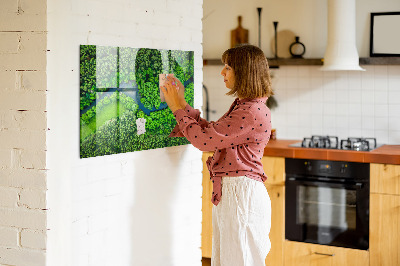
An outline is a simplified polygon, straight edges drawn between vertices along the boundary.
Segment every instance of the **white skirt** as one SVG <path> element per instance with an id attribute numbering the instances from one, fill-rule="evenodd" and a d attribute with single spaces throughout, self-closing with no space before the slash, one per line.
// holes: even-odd
<path id="1" fill-rule="evenodd" d="M 265 265 L 265 259 L 271 247 L 269 236 L 271 221 L 271 202 L 267 191 L 263 183 L 244 176 L 238 177 L 222 177 L 222 195 L 221 200 L 217 206 L 213 205 L 212 218 L 213 227 L 212 248 L 212 266 L 261 266 Z"/>

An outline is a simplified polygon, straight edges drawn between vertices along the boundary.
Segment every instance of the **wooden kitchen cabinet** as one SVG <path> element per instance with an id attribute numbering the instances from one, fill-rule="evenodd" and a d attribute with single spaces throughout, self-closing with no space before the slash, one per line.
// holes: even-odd
<path id="1" fill-rule="evenodd" d="M 213 205 L 211 201 L 212 191 L 212 182 L 210 181 L 210 177 L 208 169 L 206 165 L 206 162 L 209 156 L 211 156 L 214 154 L 211 152 L 204 152 L 202 156 L 203 166 L 203 179 L 202 184 L 203 188 L 202 197 L 202 228 L 201 241 L 202 257 L 211 258 L 212 252 L 212 207 Z"/>
<path id="2" fill-rule="evenodd" d="M 271 200 L 272 210 L 272 216 L 270 238 L 272 247 L 266 259 L 266 266 L 272 266 L 283 265 L 284 223 L 284 182 L 285 178 L 284 171 L 284 165 L 285 159 L 282 157 L 263 157 L 262 161 L 266 175 L 269 177 L 265 183 L 266 187 Z M 210 258 L 212 254 L 212 205 L 211 201 L 212 189 L 212 184 L 209 179 L 210 178 L 206 163 L 207 158 L 213 154 L 210 152 L 205 152 L 203 155 L 203 183 L 202 206 L 202 257 Z"/>
<path id="3" fill-rule="evenodd" d="M 382 164 L 378 164 L 370 163 L 370 189 L 371 193 L 378 193 L 396 195 L 400 195 L 400 165 Z"/>
<path id="4" fill-rule="evenodd" d="M 400 265 L 400 183 L 400 165 L 378 164 L 370 164 L 371 172 L 370 176 L 371 182 L 370 209 L 370 266 L 383 266 Z"/>
<path id="5" fill-rule="evenodd" d="M 271 201 L 271 228 L 269 236 L 271 243 L 271 249 L 268 254 L 266 258 L 266 266 L 270 266 L 283 265 L 284 236 L 285 234 L 285 224 L 284 220 L 285 216 L 284 209 L 285 211 L 285 204 L 284 200 L 285 196 L 285 187 L 283 186 L 271 185 L 265 184 Z"/>
<path id="6" fill-rule="evenodd" d="M 370 198 L 370 254 L 371 266 L 385 266 L 400 265 L 400 196 L 396 195 L 391 195 L 377 194 L 373 193 Z"/>
<path id="7" fill-rule="evenodd" d="M 290 241 L 286 240 L 284 244 L 285 248 L 284 249 L 285 254 L 284 265 L 287 266 L 355 266 L 364 266 L 369 265 L 369 255 L 368 251 L 345 248 L 313 244 Z"/>
<path id="8" fill-rule="evenodd" d="M 269 235 L 271 243 L 271 249 L 266 259 L 266 266 L 270 266 L 283 265 L 284 236 L 285 234 L 285 187 L 284 188 L 285 180 L 285 158 L 281 157 L 276 157 L 264 156 L 262 159 L 263 168 L 268 178 L 265 183 L 271 202 L 271 230 Z"/>
<path id="9" fill-rule="evenodd" d="M 264 156 L 261 161 L 262 162 L 264 171 L 268 178 L 267 179 L 265 183 L 265 184 L 274 185 L 283 185 L 284 187 L 285 181 L 285 158 L 281 157 L 278 157 Z"/>

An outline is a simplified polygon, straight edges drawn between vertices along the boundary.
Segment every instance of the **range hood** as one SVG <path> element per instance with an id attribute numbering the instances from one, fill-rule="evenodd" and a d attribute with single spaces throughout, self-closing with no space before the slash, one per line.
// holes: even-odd
<path id="1" fill-rule="evenodd" d="M 356 46 L 356 21 L 355 17 L 356 13 L 355 6 L 356 8 L 355 0 L 328 0 L 328 40 L 327 47 L 325 52 L 323 65 L 319 70 L 326 71 L 334 71 L 347 70 L 366 71 L 359 66 L 359 57 Z"/>

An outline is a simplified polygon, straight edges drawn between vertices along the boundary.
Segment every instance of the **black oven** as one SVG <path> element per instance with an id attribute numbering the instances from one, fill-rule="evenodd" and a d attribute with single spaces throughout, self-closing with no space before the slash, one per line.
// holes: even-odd
<path id="1" fill-rule="evenodd" d="M 296 241 L 343 247 L 367 250 L 369 245 L 369 164 L 365 163 L 298 159 L 291 159 L 287 158 L 285 162 L 286 175 L 285 232 L 286 239 Z"/>

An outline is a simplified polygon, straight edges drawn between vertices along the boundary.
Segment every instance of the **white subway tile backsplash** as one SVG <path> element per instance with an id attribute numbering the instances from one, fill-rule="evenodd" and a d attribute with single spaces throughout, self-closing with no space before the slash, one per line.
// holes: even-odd
<path id="1" fill-rule="evenodd" d="M 361 129 L 362 127 L 362 122 L 359 116 L 349 115 L 351 116 L 348 116 L 349 129 Z"/>
<path id="2" fill-rule="evenodd" d="M 311 106 L 309 103 L 299 103 L 298 114 L 302 115 L 309 116 L 309 115 L 311 112 L 312 107 Z"/>
<path id="3" fill-rule="evenodd" d="M 288 87 L 286 86 L 287 82 L 286 78 L 278 76 L 274 77 L 272 77 L 272 88 L 276 94 L 277 92 L 277 88 L 279 88 L 279 90 L 284 90 Z"/>
<path id="4" fill-rule="evenodd" d="M 387 90 L 383 90 L 379 91 L 375 90 L 374 97 L 375 104 L 384 104 L 388 102 L 388 94 Z"/>
<path id="5" fill-rule="evenodd" d="M 349 105 L 345 103 L 336 103 L 336 114 L 339 116 L 347 116 L 349 112 Z"/>
<path id="6" fill-rule="evenodd" d="M 310 74 L 311 78 L 318 77 L 322 78 L 324 75 L 324 71 L 321 71 L 320 68 L 322 67 L 318 66 L 311 66 L 307 68 L 311 69 L 310 70 Z"/>
<path id="7" fill-rule="evenodd" d="M 387 91 L 388 87 L 388 81 L 387 77 L 383 78 L 384 77 L 378 77 L 380 78 L 375 78 L 374 83 L 374 90 L 377 91 Z"/>
<path id="8" fill-rule="evenodd" d="M 349 81 L 347 73 L 348 72 L 341 72 L 339 73 L 336 78 L 336 88 L 339 90 L 347 90 L 349 86 Z"/>
<path id="9" fill-rule="evenodd" d="M 400 117 L 400 104 L 388 104 L 388 107 L 389 117 Z"/>
<path id="10" fill-rule="evenodd" d="M 348 104 L 350 101 L 349 96 L 349 92 L 348 90 L 344 90 L 340 89 L 341 90 L 337 90 L 336 101 L 337 104 L 340 103 L 348 105 Z"/>
<path id="11" fill-rule="evenodd" d="M 285 77 L 297 77 L 298 75 L 298 67 L 296 66 L 287 66 L 289 67 L 284 67 L 286 68 L 286 72 L 284 73 Z"/>
<path id="12" fill-rule="evenodd" d="M 338 129 L 345 130 L 343 129 L 347 130 L 349 125 L 348 124 L 348 120 L 349 122 L 348 116 L 337 116 L 336 119 L 336 126 Z"/>
<path id="13" fill-rule="evenodd" d="M 400 143 L 400 131 L 389 131 L 389 138 L 387 143 L 391 143 L 396 144 Z"/>
<path id="14" fill-rule="evenodd" d="M 313 113 L 311 116 L 311 125 L 314 131 L 314 129 L 322 129 L 323 127 L 323 115 L 320 113 Z"/>
<path id="15" fill-rule="evenodd" d="M 388 81 L 388 90 L 391 91 L 396 91 L 400 90 L 400 74 L 398 74 L 394 76 L 389 76 Z"/>
<path id="16" fill-rule="evenodd" d="M 302 67 L 298 67 L 297 73 L 298 77 L 303 77 L 301 78 L 309 79 L 311 75 L 312 69 L 309 67 L 304 68 Z"/>
<path id="17" fill-rule="evenodd" d="M 362 117 L 366 117 L 373 118 L 374 114 L 374 105 L 370 104 L 363 104 L 362 107 L 362 114 L 361 112 Z"/>
<path id="18" fill-rule="evenodd" d="M 374 137 L 377 139 L 377 143 L 378 145 L 383 144 L 385 144 L 389 142 L 388 139 L 388 131 L 386 130 L 382 130 L 376 129 L 374 133 Z"/>
<path id="19" fill-rule="evenodd" d="M 288 89 L 295 89 L 299 88 L 298 79 L 297 77 L 294 77 L 290 76 L 292 77 L 287 77 L 286 80 L 286 85 Z"/>
<path id="20" fill-rule="evenodd" d="M 361 135 L 359 136 L 366 138 L 373 138 L 374 136 L 374 131 L 370 129 L 362 129 Z"/>
<path id="21" fill-rule="evenodd" d="M 361 72 L 359 71 L 352 71 L 348 73 L 348 86 L 349 90 L 361 90 Z"/>
<path id="22" fill-rule="evenodd" d="M 317 114 L 322 116 L 323 109 L 323 105 L 324 106 L 322 102 L 311 102 L 311 114 L 313 115 Z"/>
<path id="23" fill-rule="evenodd" d="M 388 94 L 388 103 L 391 104 L 400 105 L 400 89 L 396 91 L 389 91 Z"/>
<path id="24" fill-rule="evenodd" d="M 298 97 L 298 101 L 301 103 L 309 103 L 313 93 L 309 88 L 300 88 L 299 90 Z"/>
<path id="25" fill-rule="evenodd" d="M 361 89 L 359 90 L 349 90 L 348 93 L 348 98 L 350 103 L 356 103 L 360 104 L 362 100 L 362 91 Z"/>
<path id="26" fill-rule="evenodd" d="M 400 65 L 396 65 L 388 67 L 387 74 L 388 72 L 389 79 L 392 77 L 398 77 L 399 79 L 400 75 Z"/>
<path id="27" fill-rule="evenodd" d="M 323 120 L 323 126 L 326 131 L 325 135 L 326 134 L 333 134 L 328 130 L 335 129 L 336 129 L 336 121 L 337 117 L 334 115 L 324 115 Z"/>
<path id="28" fill-rule="evenodd" d="M 389 120 L 388 126 L 389 124 L 389 130 L 394 131 L 400 131 L 400 117 L 391 117 Z"/>
<path id="29" fill-rule="evenodd" d="M 385 78 L 385 79 L 387 78 L 388 70 L 388 66 L 386 65 L 377 65 L 375 66 L 374 67 L 374 75 L 375 79 L 378 78 Z"/>
<path id="30" fill-rule="evenodd" d="M 384 129 L 389 127 L 389 121 L 388 117 L 375 117 L 375 130 L 379 130 Z"/>
<path id="31" fill-rule="evenodd" d="M 310 89 L 310 83 L 311 85 L 310 79 L 309 77 L 301 76 L 299 76 L 298 81 L 297 79 L 298 85 L 299 88 Z"/>
<path id="32" fill-rule="evenodd" d="M 375 104 L 374 108 L 375 110 L 375 117 L 388 117 L 388 105 L 386 104 Z"/>
<path id="33" fill-rule="evenodd" d="M 325 103 L 323 107 L 323 112 L 324 116 L 331 115 L 335 115 L 336 113 L 336 107 L 335 103 Z"/>
<path id="34" fill-rule="evenodd" d="M 363 104 L 367 104 L 374 103 L 374 91 L 372 90 L 364 90 L 364 88 L 361 92 L 361 96 L 362 102 Z"/>
<path id="35" fill-rule="evenodd" d="M 360 128 L 349 128 L 349 132 L 348 136 L 351 137 L 358 137 L 362 136 L 362 129 Z"/>
<path id="36" fill-rule="evenodd" d="M 336 75 L 334 71 L 322 71 L 324 79 L 325 78 L 335 78 L 335 74 Z"/>
<path id="37" fill-rule="evenodd" d="M 382 138 L 382 142 L 392 144 L 398 144 L 400 136 L 392 136 L 400 131 L 396 126 L 391 126 L 389 131 L 389 125 L 397 121 L 400 116 L 400 66 L 382 66 L 366 65 L 366 72 L 356 71 L 346 71 L 332 72 L 320 71 L 318 66 L 282 66 L 271 71 L 274 75 L 273 84 L 279 108 L 273 110 L 272 117 L 273 127 L 278 129 L 278 138 L 290 138 L 300 139 L 307 136 L 300 133 L 308 132 L 312 134 L 327 134 L 331 135 L 338 134 L 340 138 L 365 136 L 372 137 Z M 228 97 L 218 98 L 218 106 L 226 101 Z M 205 81 L 211 78 L 204 75 Z M 207 73 L 207 65 L 203 73 Z M 223 114 L 215 114 L 219 117 Z"/>
<path id="38" fill-rule="evenodd" d="M 363 116 L 362 119 L 362 129 L 365 130 L 373 130 L 375 127 L 375 125 L 373 117 L 369 116 Z"/>
<path id="39" fill-rule="evenodd" d="M 360 73 L 362 77 L 369 77 L 374 75 L 375 67 L 377 66 L 373 65 L 363 65 L 362 68 L 366 70 L 365 71 L 361 71 L 358 73 Z"/>
<path id="40" fill-rule="evenodd" d="M 302 126 L 302 124 L 300 120 L 299 119 L 299 115 L 295 113 L 291 114 L 291 115 L 287 117 L 287 121 L 288 125 L 294 126 L 297 127 Z"/>
<path id="41" fill-rule="evenodd" d="M 336 90 L 334 86 L 331 85 L 333 84 L 325 84 L 323 90 L 323 101 L 326 102 L 334 103 L 336 100 Z"/>
<path id="42" fill-rule="evenodd" d="M 311 77 L 310 82 L 310 87 L 315 91 L 317 89 L 318 89 L 323 86 L 324 82 L 323 77 Z"/>

